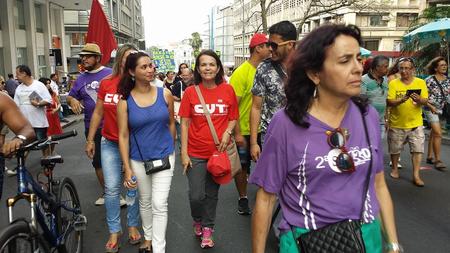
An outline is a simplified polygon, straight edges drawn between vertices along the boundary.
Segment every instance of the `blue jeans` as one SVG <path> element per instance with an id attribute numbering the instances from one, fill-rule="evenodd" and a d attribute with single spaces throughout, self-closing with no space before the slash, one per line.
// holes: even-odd
<path id="1" fill-rule="evenodd" d="M 120 196 L 123 179 L 122 174 L 122 161 L 120 156 L 118 143 L 106 139 L 102 136 L 101 145 L 101 152 L 102 166 L 105 183 L 105 203 L 107 224 L 109 228 L 109 233 L 116 233 L 121 231 L 120 210 Z M 139 201 L 135 201 L 135 203 L 127 208 L 127 223 L 128 227 L 135 227 L 139 226 Z"/>

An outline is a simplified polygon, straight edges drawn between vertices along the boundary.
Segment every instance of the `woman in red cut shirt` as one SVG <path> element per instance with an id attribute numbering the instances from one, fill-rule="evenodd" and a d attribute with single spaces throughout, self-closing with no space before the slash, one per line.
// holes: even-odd
<path id="1" fill-rule="evenodd" d="M 122 162 L 119 151 L 118 142 L 117 111 L 117 103 L 121 99 L 117 91 L 118 85 L 122 75 L 126 60 L 129 54 L 137 51 L 136 46 L 129 44 L 124 44 L 117 52 L 112 75 L 102 80 L 100 86 L 95 109 L 92 116 L 86 144 L 86 152 L 89 158 L 93 158 L 95 152 L 101 152 L 102 163 L 102 167 L 105 183 L 105 194 L 104 194 L 107 223 L 109 230 L 109 238 L 105 246 L 105 252 L 118 252 L 119 246 L 119 237 L 121 234 L 121 226 L 120 213 L 121 199 L 120 194 L 123 180 L 122 177 Z M 127 208 L 128 242 L 131 244 L 139 244 L 141 240 L 141 236 L 137 228 L 139 225 L 139 202 L 135 200 L 135 203 Z M 94 138 L 97 130 L 104 119 L 102 131 L 101 149 L 95 146 Z"/>
<path id="2" fill-rule="evenodd" d="M 232 132 L 239 116 L 236 96 L 231 85 L 226 84 L 223 78 L 224 72 L 222 64 L 216 53 L 211 50 L 205 50 L 200 53 L 196 60 L 194 74 L 195 84 L 187 88 L 182 99 L 179 112 L 181 119 L 181 160 L 184 171 L 187 175 L 189 183 L 189 198 L 195 236 L 201 236 L 201 248 L 210 248 L 214 246 L 212 234 L 214 230 L 219 185 L 207 170 L 207 162 L 215 150 L 224 151 L 230 142 Z M 200 101 L 196 92 L 195 86 L 199 87 L 209 111 L 218 136 L 221 141 L 220 145 L 216 147 Z"/>

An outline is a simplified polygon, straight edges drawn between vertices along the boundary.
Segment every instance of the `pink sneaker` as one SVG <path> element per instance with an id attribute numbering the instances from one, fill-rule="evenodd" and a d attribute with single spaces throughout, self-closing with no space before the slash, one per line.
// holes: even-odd
<path id="1" fill-rule="evenodd" d="M 201 245 L 200 243 L 201 248 L 210 248 L 214 247 L 214 244 L 213 235 L 212 235 L 214 231 L 212 228 L 204 227 L 202 230 L 202 236 Z"/>
<path id="2" fill-rule="evenodd" d="M 193 224 L 194 232 L 195 236 L 199 237 L 202 236 L 202 227 L 201 222 L 195 222 L 194 220 Z"/>

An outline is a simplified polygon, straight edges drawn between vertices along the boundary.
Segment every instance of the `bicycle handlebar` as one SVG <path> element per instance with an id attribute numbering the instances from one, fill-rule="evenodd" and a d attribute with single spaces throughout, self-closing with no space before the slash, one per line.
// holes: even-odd
<path id="1" fill-rule="evenodd" d="M 37 140 L 26 145 L 20 148 L 17 152 L 22 152 L 30 150 L 34 148 L 35 147 L 42 147 L 50 144 L 53 142 L 67 138 L 72 137 L 77 135 L 77 131 L 75 130 L 74 130 L 60 134 L 51 136 L 46 139 Z"/>

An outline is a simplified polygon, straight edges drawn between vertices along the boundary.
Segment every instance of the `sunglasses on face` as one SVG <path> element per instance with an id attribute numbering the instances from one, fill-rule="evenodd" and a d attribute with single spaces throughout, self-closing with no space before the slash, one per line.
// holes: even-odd
<path id="1" fill-rule="evenodd" d="M 286 45 L 289 43 L 297 42 L 294 40 L 289 40 L 287 41 L 283 41 L 285 42 L 278 43 L 271 41 L 267 43 L 272 49 L 272 50 L 276 51 L 278 48 L 278 47 Z"/>
<path id="2" fill-rule="evenodd" d="M 341 128 L 338 128 L 332 131 L 327 131 L 326 133 L 328 137 L 327 141 L 331 148 L 340 150 L 340 153 L 335 158 L 336 167 L 342 172 L 346 173 L 350 173 L 355 171 L 355 165 L 353 159 L 349 153 L 348 152 L 345 146 L 346 140 L 346 136 Z"/>

